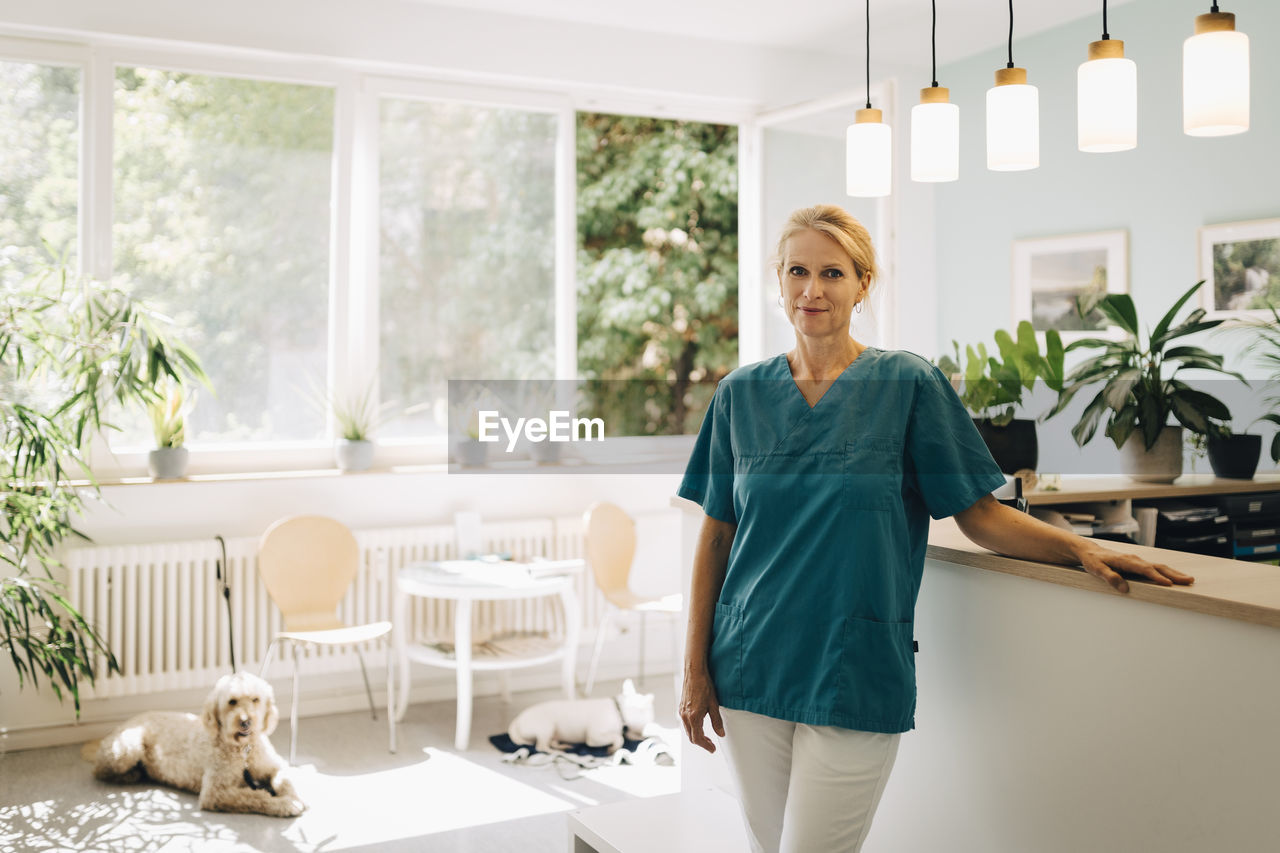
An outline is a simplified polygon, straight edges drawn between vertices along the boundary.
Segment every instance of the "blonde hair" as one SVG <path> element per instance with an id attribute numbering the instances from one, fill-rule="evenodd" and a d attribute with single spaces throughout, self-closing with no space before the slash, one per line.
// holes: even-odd
<path id="1" fill-rule="evenodd" d="M 787 240 L 798 233 L 808 230 L 816 231 L 832 239 L 850 256 L 860 279 L 869 272 L 873 283 L 877 280 L 879 273 L 870 235 L 866 228 L 854 217 L 842 208 L 834 205 L 820 204 L 794 211 L 788 218 L 779 237 L 774 263 L 776 269 L 781 270 L 785 261 L 784 254 Z"/>

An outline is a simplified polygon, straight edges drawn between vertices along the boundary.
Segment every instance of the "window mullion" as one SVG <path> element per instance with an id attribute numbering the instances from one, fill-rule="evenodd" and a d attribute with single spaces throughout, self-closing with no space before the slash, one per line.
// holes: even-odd
<path id="1" fill-rule="evenodd" d="M 333 389 L 344 397 L 361 396 L 372 383 L 372 400 L 378 400 L 379 326 L 379 190 L 378 95 L 362 85 L 354 88 L 339 114 L 349 117 L 350 132 L 345 146 L 349 164 L 348 271 L 344 299 L 338 301 L 331 325 L 338 340 L 334 347 Z"/>
<path id="2" fill-rule="evenodd" d="M 81 272 L 96 279 L 109 280 L 113 275 L 112 245 L 114 174 L 113 150 L 114 80 L 114 64 L 109 53 L 101 49 L 94 49 L 85 65 L 82 100 L 82 139 L 80 149 L 79 255 Z"/>
<path id="3" fill-rule="evenodd" d="M 577 379 L 577 294 L 576 277 L 578 236 L 576 202 L 576 113 L 570 104 L 558 112 L 558 131 L 556 152 L 555 203 L 555 243 L 555 376 L 559 379 Z"/>

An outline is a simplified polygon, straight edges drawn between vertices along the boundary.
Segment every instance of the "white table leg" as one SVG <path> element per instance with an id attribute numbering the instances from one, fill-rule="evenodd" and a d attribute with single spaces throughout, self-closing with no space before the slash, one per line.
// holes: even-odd
<path id="1" fill-rule="evenodd" d="M 456 602 L 455 609 L 455 650 L 457 693 L 457 713 L 455 743 L 455 749 L 459 751 L 465 750 L 469 742 L 472 708 L 472 679 L 471 666 L 472 648 L 471 601 L 464 599 Z"/>
<path id="2" fill-rule="evenodd" d="M 581 616 L 577 597 L 571 584 L 567 584 L 560 595 L 565 621 L 565 646 L 562 664 L 562 680 L 566 698 L 573 699 L 576 693 L 576 666 L 581 626 Z"/>
<path id="3" fill-rule="evenodd" d="M 408 632 L 408 606 L 407 597 L 397 582 L 393 582 L 393 643 L 396 662 L 399 672 L 399 686 L 395 714 L 397 721 L 402 720 L 407 710 L 409 695 L 409 684 L 410 676 L 409 659 L 406 649 L 406 639 Z"/>

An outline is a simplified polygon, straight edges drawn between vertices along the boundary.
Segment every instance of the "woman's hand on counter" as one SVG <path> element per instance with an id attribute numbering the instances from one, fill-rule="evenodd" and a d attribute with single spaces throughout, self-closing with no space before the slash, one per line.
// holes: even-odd
<path id="1" fill-rule="evenodd" d="M 982 547 L 1007 556 L 1053 563 L 1082 565 L 1086 571 L 1102 580 L 1121 593 L 1128 593 L 1129 587 L 1123 575 L 1148 580 L 1162 586 L 1193 584 L 1194 578 L 1163 564 L 1153 563 L 1136 554 L 1116 551 L 1101 545 L 1096 541 L 1078 536 L 999 503 L 990 495 L 985 495 L 955 516 L 958 527 L 969 539 Z"/>
<path id="2" fill-rule="evenodd" d="M 1194 582 L 1194 578 L 1164 564 L 1153 563 L 1136 554 L 1120 552 L 1102 546 L 1078 536 L 1081 542 L 1076 555 L 1087 572 L 1101 579 L 1120 592 L 1128 593 L 1128 583 L 1119 572 L 1164 586 L 1188 585 Z"/>

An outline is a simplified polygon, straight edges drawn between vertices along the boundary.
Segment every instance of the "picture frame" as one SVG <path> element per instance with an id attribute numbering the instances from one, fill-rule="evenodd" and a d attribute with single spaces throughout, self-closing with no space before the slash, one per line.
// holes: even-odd
<path id="1" fill-rule="evenodd" d="M 1206 281 L 1199 291 L 1200 305 L 1210 317 L 1273 317 L 1267 306 L 1268 302 L 1280 308 L 1280 218 L 1202 226 L 1198 231 L 1198 278 Z"/>
<path id="2" fill-rule="evenodd" d="M 1050 328 L 1057 329 L 1065 341 L 1088 337 L 1109 337 L 1116 333 L 1103 315 L 1096 310 L 1083 320 L 1076 314 L 1074 300 L 1094 287 L 1109 293 L 1125 293 L 1129 291 L 1127 229 L 1111 230 L 1014 241 L 1012 253 L 1012 290 L 1014 323 L 1029 319 L 1039 336 Z"/>

